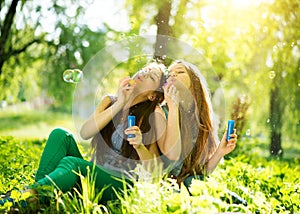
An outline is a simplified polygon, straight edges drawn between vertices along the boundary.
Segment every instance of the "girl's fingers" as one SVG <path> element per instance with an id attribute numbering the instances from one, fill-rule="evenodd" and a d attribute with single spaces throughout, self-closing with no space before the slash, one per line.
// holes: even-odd
<path id="1" fill-rule="evenodd" d="M 164 92 L 167 93 L 168 93 L 171 86 L 171 83 L 170 82 L 166 82 L 164 86 Z"/>
<path id="2" fill-rule="evenodd" d="M 174 93 L 176 91 L 176 87 L 173 85 L 171 81 L 167 81 L 164 86 L 164 90 L 167 94 Z"/>
<path id="3" fill-rule="evenodd" d="M 130 132 L 133 132 L 140 131 L 139 127 L 137 126 L 130 126 L 132 127 L 127 127 L 129 128 L 125 129 L 125 134 L 128 134 L 126 133 L 131 134 Z"/>
<path id="4" fill-rule="evenodd" d="M 126 76 L 128 77 L 124 77 L 120 79 L 119 84 L 120 86 L 124 86 L 127 85 L 130 79 L 130 77 Z"/>
<path id="5" fill-rule="evenodd" d="M 236 139 L 237 139 L 237 135 L 235 134 L 231 134 L 230 137 Z"/>
<path id="6" fill-rule="evenodd" d="M 133 85 L 128 85 L 128 84 L 124 86 L 124 90 L 128 92 L 128 91 L 132 91 L 134 87 Z"/>
<path id="7" fill-rule="evenodd" d="M 170 85 L 167 89 L 167 93 L 166 94 L 171 97 L 174 96 L 179 93 L 175 86 L 174 85 Z"/>
<path id="8" fill-rule="evenodd" d="M 131 138 L 127 138 L 130 139 L 141 138 L 142 136 L 141 132 L 138 126 L 133 126 L 128 128 L 123 132 L 127 135 L 131 134 L 135 136 L 136 137 Z"/>
<path id="9" fill-rule="evenodd" d="M 128 128 L 124 131 L 126 135 L 131 134 L 135 135 L 134 136 L 134 137 L 127 138 L 127 140 L 131 146 L 132 145 L 134 148 L 138 148 L 142 143 L 142 135 L 139 128 L 140 127 L 134 126 Z"/>
<path id="10" fill-rule="evenodd" d="M 128 90 L 131 88 L 127 86 L 129 86 L 128 81 L 129 83 L 130 79 L 129 77 L 126 77 L 122 78 L 119 82 L 119 90 L 122 91 Z"/>

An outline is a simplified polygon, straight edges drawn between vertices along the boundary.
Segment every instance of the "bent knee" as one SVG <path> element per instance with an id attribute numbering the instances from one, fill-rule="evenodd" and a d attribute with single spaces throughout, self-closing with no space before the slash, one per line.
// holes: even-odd
<path id="1" fill-rule="evenodd" d="M 71 156 L 67 156 L 63 158 L 62 158 L 59 163 L 59 167 L 65 168 L 72 169 L 74 170 L 78 168 L 79 164 L 79 158 Z"/>
<path id="2" fill-rule="evenodd" d="M 49 136 L 49 137 L 53 136 L 57 137 L 62 136 L 67 136 L 72 135 L 68 130 L 61 128 L 56 128 L 52 130 Z"/>
<path id="3" fill-rule="evenodd" d="M 87 171 L 86 173 L 87 168 L 85 167 L 89 166 L 88 162 L 81 158 L 76 157 L 72 156 L 66 156 L 60 161 L 58 167 L 61 168 L 67 169 L 69 171 L 74 171 L 81 174 L 86 175 Z"/>

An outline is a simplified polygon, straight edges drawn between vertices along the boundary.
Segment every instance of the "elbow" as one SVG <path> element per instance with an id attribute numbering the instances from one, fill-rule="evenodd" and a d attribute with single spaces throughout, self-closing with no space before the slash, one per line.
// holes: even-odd
<path id="1" fill-rule="evenodd" d="M 89 138 L 82 132 L 80 132 L 80 135 L 83 140 L 88 140 Z"/>
<path id="2" fill-rule="evenodd" d="M 181 157 L 181 152 L 182 150 L 181 145 L 181 141 L 178 141 L 174 146 L 168 149 L 165 148 L 163 153 L 164 153 L 169 160 L 174 161 L 178 161 Z"/>
<path id="3" fill-rule="evenodd" d="M 181 153 L 180 151 L 182 150 L 177 150 L 174 148 L 171 150 L 166 150 L 161 152 L 170 160 L 173 161 L 178 161 L 180 158 Z"/>
<path id="4" fill-rule="evenodd" d="M 174 161 L 178 161 L 180 158 L 180 154 L 173 154 L 171 153 L 166 155 L 169 160 Z"/>
<path id="5" fill-rule="evenodd" d="M 86 132 L 84 128 L 83 127 L 80 131 L 80 135 L 83 140 L 87 140 L 91 138 L 90 137 Z"/>

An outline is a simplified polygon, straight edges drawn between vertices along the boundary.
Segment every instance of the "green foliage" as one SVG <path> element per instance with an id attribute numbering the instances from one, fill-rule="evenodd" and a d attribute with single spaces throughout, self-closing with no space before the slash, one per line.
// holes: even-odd
<path id="1" fill-rule="evenodd" d="M 0 192 L 5 192 L 14 188 L 20 189 L 24 189 L 26 185 L 33 183 L 34 179 L 34 173 L 37 168 L 37 164 L 39 163 L 39 159 L 41 152 L 41 147 L 44 143 L 44 141 L 30 139 L 17 140 L 12 137 L 0 137 L 1 164 L 0 167 Z"/>
<path id="2" fill-rule="evenodd" d="M 94 168 L 91 172 L 89 167 L 87 167 L 87 176 L 85 177 L 78 173 L 74 172 L 80 177 L 80 181 L 81 185 L 80 190 L 75 187 L 73 193 L 69 192 L 64 194 L 60 192 L 56 193 L 57 209 L 59 211 L 75 213 L 109 213 L 107 208 L 104 205 L 98 204 L 105 190 L 105 187 L 98 193 L 95 192 L 95 188 L 93 188 L 95 185 L 95 179 Z"/>
<path id="3" fill-rule="evenodd" d="M 260 157 L 254 150 L 258 145 L 259 141 L 251 140 L 242 140 L 239 144 L 246 144 L 231 156 L 227 157 L 211 175 L 203 181 L 193 179 L 190 189 L 191 196 L 183 185 L 180 191 L 178 185 L 174 180 L 165 178 L 158 173 L 152 177 L 145 173 L 141 176 L 139 181 L 119 195 L 119 201 L 112 201 L 105 205 L 97 203 L 102 193 L 96 194 L 94 190 L 94 179 L 92 171 L 87 177 L 80 176 L 82 186 L 64 194 L 57 190 L 44 188 L 44 192 L 49 200 L 47 206 L 40 204 L 33 204 L 26 208 L 19 207 L 21 213 L 27 213 L 38 209 L 41 213 L 57 213 L 61 212 L 78 213 L 212 213 L 229 212 L 254 213 L 258 211 L 262 213 L 298 213 L 300 209 L 300 189 L 299 180 L 300 176 L 299 159 L 293 159 L 283 160 Z M 26 185 L 33 183 L 36 169 L 45 141 L 31 139 L 21 140 L 10 137 L 0 137 L 0 154 L 1 158 L 0 171 L 0 192 L 5 192 L 12 189 L 24 189 Z M 248 202 L 248 206 L 234 204 L 231 196 L 228 191 L 235 193 Z M 28 193 L 21 194 L 14 190 L 13 197 L 19 200 L 31 197 Z M 9 209 L 13 204 L 8 204 L 0 209 L 3 211 Z"/>
<path id="4" fill-rule="evenodd" d="M 298 1 L 283 0 L 269 1 L 250 1 L 254 3 L 246 6 L 236 1 L 196 1 L 181 0 L 173 1 L 170 20 L 169 24 L 175 37 L 188 43 L 201 52 L 214 68 L 221 81 L 227 104 L 226 109 L 227 117 L 231 114 L 232 104 L 237 97 L 247 95 L 251 100 L 248 125 L 264 124 L 254 131 L 263 133 L 269 130 L 269 101 L 271 88 L 276 84 L 280 89 L 280 105 L 284 106 L 281 113 L 285 119 L 281 130 L 284 135 L 294 141 L 300 134 L 299 109 L 300 104 L 299 89 L 299 14 L 300 9 Z M 11 55 L 4 65 L 0 79 L 0 100 L 5 99 L 9 104 L 24 100 L 31 100 L 37 97 L 46 97 L 53 101 L 53 108 L 71 112 L 72 97 L 75 86 L 62 81 L 62 74 L 65 69 L 72 68 L 82 69 L 93 56 L 105 46 L 124 39 L 130 40 L 130 36 L 148 34 L 148 29 L 155 29 L 155 18 L 164 1 L 155 0 L 151 1 L 143 1 L 127 0 L 124 9 L 129 15 L 131 29 L 126 32 L 118 32 L 105 22 L 102 29 L 90 29 L 86 24 L 81 22 L 85 12 L 85 8 L 91 1 L 82 1 L 70 0 L 64 3 L 60 1 L 51 1 L 47 9 L 52 13 L 55 20 L 55 26 L 52 33 L 49 29 L 42 29 L 40 21 L 48 14 L 43 14 L 43 10 L 41 5 L 32 1 L 22 1 L 22 5 L 17 12 L 5 50 L 19 50 L 32 41 L 36 41 L 21 52 Z M 274 83 L 269 75 L 273 70 L 277 77 L 281 75 L 281 81 Z M 133 63 L 126 65 L 121 65 L 122 69 L 133 71 Z M 0 4 L 4 9 L 9 7 L 10 1 L 5 1 Z M 73 15 L 69 13 L 68 3 L 72 4 Z M 103 61 L 110 60 L 108 55 Z"/>
<path id="5" fill-rule="evenodd" d="M 299 158 L 298 140 L 300 131 L 299 42 L 299 16 L 300 12 L 299 1 L 281 0 L 263 1 L 259 4 L 240 8 L 231 3 L 239 1 L 191 1 L 181 0 L 172 2 L 170 25 L 175 36 L 196 48 L 208 59 L 220 78 L 227 103 L 226 110 L 228 116 L 231 112 L 232 106 L 237 97 L 245 95 L 251 99 L 245 129 L 251 130 L 251 135 L 240 141 L 235 152 L 225 158 L 225 163 L 205 182 L 194 181 L 192 188 L 193 196 L 189 197 L 184 189 L 180 193 L 171 191 L 175 184 L 167 180 L 161 184 L 143 181 L 141 185 L 137 184 L 122 201 L 121 207 L 129 213 L 141 210 L 159 211 L 163 213 L 206 212 L 224 212 L 228 211 L 251 212 L 259 210 L 263 213 L 276 212 L 299 213 Z M 38 96 L 45 96 L 50 99 L 54 99 L 53 108 L 67 111 L 71 110 L 72 95 L 75 86 L 62 81 L 62 72 L 69 67 L 83 69 L 86 63 L 102 48 L 107 44 L 139 34 L 146 34 L 148 29 L 153 29 L 156 15 L 163 2 L 158 0 L 148 1 L 126 0 L 126 10 L 130 14 L 131 28 L 128 32 L 117 32 L 105 25 L 101 30 L 93 31 L 79 21 L 84 13 L 84 5 L 74 0 L 70 1 L 76 9 L 75 16 L 69 16 L 67 12 L 68 6 L 60 1 L 53 1 L 49 8 L 56 18 L 55 32 L 58 36 L 53 39 L 53 33 L 40 32 L 40 18 L 44 16 L 40 5 L 23 0 L 18 16 L 23 25 L 18 27 L 15 20 L 5 50 L 17 50 L 30 43 L 31 39 L 37 39 L 35 43 L 19 54 L 11 56 L 4 65 L 0 79 L 0 100 L 5 99 L 9 104 L 24 100 L 31 100 Z M 0 169 L 0 192 L 4 192 L 14 187 L 22 189 L 24 185 L 32 182 L 44 141 L 27 139 L 18 140 L 11 137 L 2 137 L 0 141 L 1 164 Z M 269 159 L 268 154 L 268 143 L 265 139 L 270 124 L 269 111 L 270 91 L 275 85 L 281 89 L 278 93 L 283 109 L 280 113 L 284 119 L 282 128 L 284 157 L 279 159 Z M 44 126 L 37 121 L 44 115 L 37 116 L 29 113 L 12 115 L 1 115 L 0 133 L 4 135 L 15 128 L 34 133 L 32 125 L 39 124 L 39 128 Z M 59 206 L 76 203 L 80 209 L 82 195 L 76 193 L 66 197 L 57 192 L 53 196 L 51 212 L 56 212 L 57 201 L 65 199 Z M 219 199 L 226 196 L 223 187 L 236 192 L 249 202 L 249 207 L 230 205 Z M 131 75 L 144 62 L 144 58 L 134 58 L 129 63 L 116 66 L 120 71 L 128 70 Z M 108 207 L 112 210 L 116 209 L 121 205 L 112 203 Z M 6 8 L 10 1 L 3 1 L 1 7 Z M 34 12 L 40 17 L 37 21 L 32 19 Z M 281 81 L 274 82 L 273 72 Z M 46 115 L 44 120 L 48 122 L 53 120 Z M 108 55 L 103 61 L 110 60 Z M 154 203 L 152 197 L 159 201 Z M 76 209 L 68 207 L 72 212 Z M 218 185 L 210 185 L 212 182 Z M 156 190 L 154 194 L 151 188 Z"/>
<path id="6" fill-rule="evenodd" d="M 43 139 L 47 138 L 52 129 L 56 127 L 64 127 L 70 130 L 74 130 L 74 124 L 72 120 L 72 115 L 64 113 L 56 112 L 46 109 L 41 109 L 37 110 L 32 106 L 25 102 L 12 107 L 8 107 L 5 109 L 0 109 L 0 121 L 1 119 L 0 128 L 0 136 L 16 136 L 24 138 L 32 138 Z"/>
<path id="7" fill-rule="evenodd" d="M 257 212 L 264 213 L 271 213 L 275 212 L 284 213 L 297 213 L 300 208 L 299 203 L 300 187 L 298 183 L 299 169 L 298 162 L 288 164 L 274 160 L 270 161 L 262 158 L 250 159 L 243 156 L 232 159 L 226 161 L 226 164 L 222 165 L 208 178 L 204 181 L 198 180 L 193 180 L 190 188 L 191 196 L 183 185 L 180 192 L 178 186 L 173 180 L 163 180 L 158 183 L 150 180 L 135 183 L 131 190 L 130 194 L 121 199 L 123 213 L 136 213 L 140 211 L 143 213 L 209 213 L 232 212 L 253 213 Z M 230 192 L 234 192 L 248 202 L 248 206 L 232 203 L 232 198 Z"/>

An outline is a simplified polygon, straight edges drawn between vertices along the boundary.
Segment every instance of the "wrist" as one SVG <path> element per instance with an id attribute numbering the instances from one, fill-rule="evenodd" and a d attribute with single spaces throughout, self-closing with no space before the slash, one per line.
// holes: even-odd
<path id="1" fill-rule="evenodd" d="M 219 146 L 218 148 L 215 153 L 215 154 L 219 160 L 220 159 L 223 158 L 226 154 L 225 155 L 223 151 L 222 153 L 222 148 L 221 150 Z"/>
<path id="2" fill-rule="evenodd" d="M 173 103 L 174 104 L 168 105 L 169 116 L 170 115 L 174 115 L 175 116 L 179 114 L 179 106 Z"/>
<path id="3" fill-rule="evenodd" d="M 125 105 L 125 103 L 118 100 L 113 104 L 113 105 L 117 111 L 121 110 Z"/>
<path id="4" fill-rule="evenodd" d="M 179 104 L 177 102 L 173 101 L 169 102 L 167 102 L 167 104 L 170 112 L 170 110 L 178 110 L 179 106 Z"/>
<path id="5" fill-rule="evenodd" d="M 146 147 L 141 143 L 139 144 L 134 146 L 134 149 L 137 150 L 142 150 Z"/>

